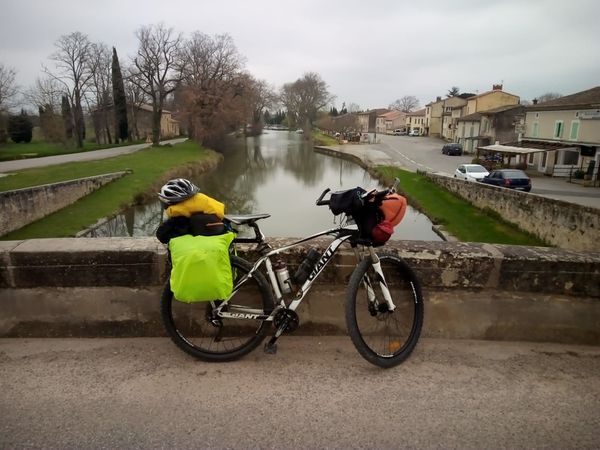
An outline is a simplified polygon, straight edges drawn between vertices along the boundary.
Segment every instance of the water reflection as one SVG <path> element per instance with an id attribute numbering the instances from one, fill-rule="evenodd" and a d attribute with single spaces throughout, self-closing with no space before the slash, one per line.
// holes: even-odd
<path id="1" fill-rule="evenodd" d="M 237 214 L 258 213 L 270 213 L 271 217 L 259 223 L 266 236 L 281 237 L 301 237 L 334 226 L 334 218 L 326 207 L 316 207 L 314 201 L 326 187 L 338 190 L 361 186 L 367 189 L 381 186 L 362 168 L 351 162 L 317 153 L 296 133 L 284 131 L 269 131 L 261 136 L 244 139 L 232 139 L 224 153 L 224 162 L 213 172 L 200 175 L 193 180 L 203 192 L 225 203 L 227 213 Z M 152 236 L 160 223 L 163 212 L 159 201 L 150 204 L 131 208 L 98 228 L 90 236 Z M 396 229 L 393 239 L 439 240 L 438 236 L 431 230 L 431 224 L 427 217 L 410 208 L 406 217 Z"/>

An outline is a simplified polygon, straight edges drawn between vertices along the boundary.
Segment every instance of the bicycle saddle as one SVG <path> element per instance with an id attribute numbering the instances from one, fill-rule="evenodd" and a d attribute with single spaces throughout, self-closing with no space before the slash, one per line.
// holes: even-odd
<path id="1" fill-rule="evenodd" d="M 263 213 L 263 214 L 236 215 L 225 215 L 223 218 L 237 225 L 250 224 L 254 223 L 258 220 L 270 217 L 272 215 Z"/>

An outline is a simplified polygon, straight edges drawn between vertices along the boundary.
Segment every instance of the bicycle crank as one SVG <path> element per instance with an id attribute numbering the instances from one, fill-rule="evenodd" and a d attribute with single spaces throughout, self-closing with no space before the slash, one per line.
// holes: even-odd
<path id="1" fill-rule="evenodd" d="M 297 329 L 299 325 L 299 318 L 296 312 L 292 310 L 284 308 L 277 312 L 274 317 L 273 321 L 275 326 L 278 331 L 291 333 Z"/>

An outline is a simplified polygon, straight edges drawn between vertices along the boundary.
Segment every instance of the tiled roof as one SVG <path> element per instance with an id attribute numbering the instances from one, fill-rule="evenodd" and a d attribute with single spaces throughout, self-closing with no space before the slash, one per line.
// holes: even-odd
<path id="1" fill-rule="evenodd" d="M 483 111 L 480 111 L 480 113 L 485 115 L 501 113 L 512 109 L 519 108 L 523 108 L 523 106 L 521 105 L 506 105 L 502 106 Z"/>
<path id="2" fill-rule="evenodd" d="M 562 97 L 535 105 L 528 106 L 527 109 L 532 110 L 559 109 L 564 109 L 570 107 L 581 107 L 585 106 L 594 107 L 600 107 L 600 86 L 598 86 L 593 88 Z"/>
<path id="3" fill-rule="evenodd" d="M 426 110 L 424 107 L 423 109 L 416 111 L 407 113 L 408 116 L 418 116 L 425 115 L 426 111 Z"/>
<path id="4" fill-rule="evenodd" d="M 477 112 L 460 118 L 456 121 L 479 121 L 481 118 L 482 113 Z"/>

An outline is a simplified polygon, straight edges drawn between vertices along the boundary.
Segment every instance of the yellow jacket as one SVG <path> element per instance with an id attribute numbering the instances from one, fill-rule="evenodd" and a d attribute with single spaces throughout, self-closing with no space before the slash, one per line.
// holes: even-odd
<path id="1" fill-rule="evenodd" d="M 224 204 L 204 194 L 199 193 L 180 203 L 168 207 L 166 211 L 168 216 L 171 217 L 183 216 L 188 217 L 192 214 L 196 213 L 213 214 L 219 217 L 219 219 L 223 219 L 225 206 Z"/>

